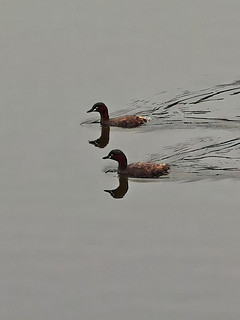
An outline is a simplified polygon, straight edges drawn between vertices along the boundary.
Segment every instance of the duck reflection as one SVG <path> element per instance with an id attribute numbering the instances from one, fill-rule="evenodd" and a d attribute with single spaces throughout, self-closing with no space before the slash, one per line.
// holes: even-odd
<path id="1" fill-rule="evenodd" d="M 109 141 L 110 131 L 110 127 L 106 125 L 102 125 L 101 128 L 101 135 L 98 139 L 91 141 L 89 141 L 89 143 L 94 145 L 96 147 L 103 148 L 108 145 Z"/>
<path id="2" fill-rule="evenodd" d="M 128 190 L 128 179 L 127 175 L 121 174 L 119 174 L 118 177 L 119 181 L 119 185 L 116 189 L 110 190 L 104 190 L 104 191 L 109 193 L 113 198 L 119 199 L 124 197 Z"/>

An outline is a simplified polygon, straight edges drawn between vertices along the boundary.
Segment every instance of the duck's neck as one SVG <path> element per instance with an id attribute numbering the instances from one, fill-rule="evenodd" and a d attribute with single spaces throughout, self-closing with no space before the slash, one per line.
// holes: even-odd
<path id="1" fill-rule="evenodd" d="M 118 170 L 121 171 L 127 168 L 127 159 L 125 155 L 123 153 L 121 156 L 120 154 L 117 160 L 118 162 Z"/>
<path id="2" fill-rule="evenodd" d="M 109 116 L 107 108 L 103 110 L 101 110 L 100 114 L 101 118 L 101 122 L 103 125 L 105 121 L 109 120 Z"/>

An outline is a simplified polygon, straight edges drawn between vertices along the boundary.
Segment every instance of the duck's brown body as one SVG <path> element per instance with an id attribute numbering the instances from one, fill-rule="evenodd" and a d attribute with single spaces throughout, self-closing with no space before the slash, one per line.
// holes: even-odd
<path id="1" fill-rule="evenodd" d="M 101 117 L 100 122 L 103 125 L 113 126 L 127 128 L 132 128 L 137 127 L 149 121 L 149 118 L 148 118 L 142 116 L 132 115 L 121 116 L 123 117 L 109 118 L 109 116 L 107 107 L 104 103 L 101 102 L 97 103 L 88 111 L 86 112 L 99 112 Z"/>
<path id="2" fill-rule="evenodd" d="M 168 174 L 170 167 L 168 164 L 158 164 L 150 162 L 140 162 L 134 163 L 127 165 L 127 159 L 125 155 L 121 150 L 116 149 L 114 150 L 113 150 L 105 157 L 102 159 L 112 159 L 118 162 L 118 172 L 120 173 L 125 174 L 131 177 L 140 178 L 157 178 L 163 175 L 164 175 Z"/>
<path id="3" fill-rule="evenodd" d="M 168 164 L 159 164 L 148 162 L 149 163 L 137 162 L 139 163 L 134 163 L 127 165 L 127 166 L 124 170 L 118 169 L 118 173 L 123 173 L 129 176 L 139 178 L 157 178 L 163 175 L 167 174 L 170 168 Z"/>
<path id="4" fill-rule="evenodd" d="M 130 116 L 126 116 L 114 118 L 111 118 L 107 120 L 105 119 L 101 119 L 101 124 L 104 125 L 120 127 L 127 128 L 132 128 L 137 127 L 147 122 L 148 121 L 147 118 L 146 118 L 139 116 L 134 115 Z"/>

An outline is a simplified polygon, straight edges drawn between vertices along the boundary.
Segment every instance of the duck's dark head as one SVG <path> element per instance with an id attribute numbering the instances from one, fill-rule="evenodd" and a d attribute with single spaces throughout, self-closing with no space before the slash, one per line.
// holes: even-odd
<path id="1" fill-rule="evenodd" d="M 87 111 L 87 113 L 94 112 L 99 112 L 104 119 L 109 119 L 108 110 L 106 105 L 102 102 L 97 102 L 99 103 L 94 104 L 92 108 L 91 109 Z"/>
<path id="2" fill-rule="evenodd" d="M 122 151 L 118 149 L 115 149 L 111 151 L 107 156 L 103 157 L 103 159 L 111 159 L 117 161 L 119 165 L 118 168 L 122 170 L 124 170 L 127 166 L 127 159 L 125 155 Z"/>

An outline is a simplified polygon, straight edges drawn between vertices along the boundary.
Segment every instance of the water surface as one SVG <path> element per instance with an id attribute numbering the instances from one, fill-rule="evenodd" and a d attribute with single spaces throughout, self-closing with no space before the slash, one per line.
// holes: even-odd
<path id="1" fill-rule="evenodd" d="M 0 313 L 2 319 L 160 319 L 239 319 L 240 264 L 239 245 L 240 208 L 239 191 L 240 150 L 239 73 L 239 8 L 235 1 L 200 1 L 184 0 L 180 3 L 165 1 L 100 1 L 36 2 L 25 1 L 3 1 L 1 8 L 1 70 L 0 121 L 1 125 L 0 188 L 1 228 L 0 263 Z M 168 161 L 171 166 L 170 176 L 157 180 L 122 179 L 115 173 L 104 173 L 107 169 L 116 168 L 116 163 L 100 159 L 113 148 L 120 148 L 127 154 L 129 161 Z M 103 132 L 96 115 L 86 113 L 96 101 L 105 101 L 112 115 L 137 113 L 150 116 L 151 120 L 146 126 L 130 130 L 111 128 Z M 115 190 L 112 194 L 103 190 Z"/>

